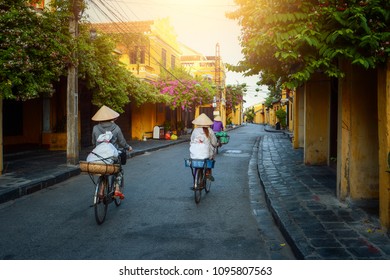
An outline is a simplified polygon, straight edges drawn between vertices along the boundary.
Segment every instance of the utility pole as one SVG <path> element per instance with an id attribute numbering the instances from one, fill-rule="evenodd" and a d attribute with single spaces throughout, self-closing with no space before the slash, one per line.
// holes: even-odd
<path id="1" fill-rule="evenodd" d="M 214 117 L 217 113 L 222 119 L 223 123 L 224 123 L 225 117 L 222 113 L 222 107 L 221 109 L 222 103 L 222 90 L 221 71 L 221 63 L 220 48 L 219 43 L 216 44 L 215 63 L 215 76 L 214 80 L 216 85 L 217 90 L 217 94 L 215 108 L 217 112 L 214 112 Z"/>
<path id="2" fill-rule="evenodd" d="M 221 65 L 220 48 L 219 43 L 216 44 L 215 64 L 215 83 L 217 87 L 217 94 L 218 92 L 217 99 L 219 103 L 221 100 L 221 94 L 220 92 L 222 84 L 221 83 Z"/>
<path id="3" fill-rule="evenodd" d="M 77 61 L 78 57 L 77 50 L 73 50 L 72 57 L 72 61 L 68 67 L 67 94 L 67 164 L 72 165 L 78 164 L 79 160 L 79 151 L 78 128 L 78 80 Z M 69 20 L 69 29 L 71 34 L 75 40 L 77 40 L 78 34 L 78 24 L 81 4 L 83 0 L 72 0 L 72 15 Z"/>

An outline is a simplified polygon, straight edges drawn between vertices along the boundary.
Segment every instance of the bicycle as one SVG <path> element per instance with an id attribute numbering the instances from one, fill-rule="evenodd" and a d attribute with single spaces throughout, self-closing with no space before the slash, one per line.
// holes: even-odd
<path id="1" fill-rule="evenodd" d="M 119 184 L 119 189 L 123 194 L 124 184 L 124 173 L 122 165 L 126 164 L 127 155 L 125 150 L 120 150 L 118 158 L 113 164 L 97 162 L 92 162 L 80 161 L 80 168 L 82 172 L 87 172 L 95 186 L 94 198 L 93 199 L 93 204 L 96 222 L 100 225 L 104 222 L 107 214 L 108 206 L 110 203 L 114 202 L 117 207 L 121 205 L 122 199 L 115 195 L 116 184 Z M 99 175 L 97 181 L 94 180 L 94 175 Z M 103 191 L 101 196 L 101 190 Z"/>
<path id="2" fill-rule="evenodd" d="M 215 162 L 215 160 L 205 159 L 184 159 L 185 161 L 185 166 L 191 168 L 191 172 L 193 177 L 193 187 L 191 188 L 194 192 L 194 197 L 197 204 L 200 202 L 201 198 L 201 193 L 203 189 L 204 189 L 206 193 L 210 192 L 211 185 L 211 181 L 206 175 L 206 170 L 209 169 L 214 168 Z"/>

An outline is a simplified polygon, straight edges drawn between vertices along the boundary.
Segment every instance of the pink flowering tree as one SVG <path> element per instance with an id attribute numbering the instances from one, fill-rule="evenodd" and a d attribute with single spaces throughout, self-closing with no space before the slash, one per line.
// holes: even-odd
<path id="1" fill-rule="evenodd" d="M 246 84 L 240 84 L 242 85 L 237 84 L 239 85 L 227 85 L 226 88 L 226 106 L 227 114 L 229 114 L 233 111 L 235 111 L 237 106 L 243 103 L 243 97 L 246 91 Z"/>
<path id="2" fill-rule="evenodd" d="M 192 111 L 198 106 L 211 104 L 216 91 L 212 84 L 212 83 L 198 79 L 192 77 L 182 69 L 176 69 L 171 72 L 162 76 L 158 81 L 154 83 L 160 94 L 164 95 L 169 98 L 167 104 L 172 109 L 180 108 L 185 111 Z"/>

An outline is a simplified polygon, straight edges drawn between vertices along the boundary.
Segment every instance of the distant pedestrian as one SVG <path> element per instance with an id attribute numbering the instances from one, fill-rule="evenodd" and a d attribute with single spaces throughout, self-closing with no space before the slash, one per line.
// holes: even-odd
<path id="1" fill-rule="evenodd" d="M 214 132 L 220 132 L 224 130 L 224 127 L 220 116 L 216 116 L 214 119 L 214 121 L 211 127 Z"/>
<path id="2" fill-rule="evenodd" d="M 101 134 L 105 134 L 107 132 L 111 132 L 112 134 L 110 141 L 117 149 L 120 147 L 125 149 L 130 152 L 133 148 L 129 145 L 128 145 L 119 126 L 115 124 L 115 120 L 119 117 L 119 113 L 104 105 L 96 112 L 96 114 L 92 118 L 93 122 L 94 121 L 100 122 L 93 127 L 92 136 L 92 143 L 95 147 L 98 143 L 97 140 Z M 119 183 L 117 183 L 116 186 L 115 195 L 122 199 L 125 197 L 122 193 L 119 188 Z M 123 178 L 117 177 L 118 182 Z M 103 195 L 102 193 L 99 195 Z"/>

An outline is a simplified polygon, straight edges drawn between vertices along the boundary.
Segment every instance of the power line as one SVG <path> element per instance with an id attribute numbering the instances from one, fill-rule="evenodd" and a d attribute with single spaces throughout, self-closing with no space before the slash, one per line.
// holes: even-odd
<path id="1" fill-rule="evenodd" d="M 169 3 L 169 1 L 164 1 L 164 3 L 144 0 L 138 1 L 140 2 L 135 1 L 123 0 L 106 0 L 106 2 L 115 2 L 119 3 L 136 4 L 150 6 L 167 6 L 171 7 L 172 3 Z M 191 7 L 192 7 L 196 6 L 200 8 L 209 8 L 213 7 L 217 8 L 230 7 L 238 7 L 238 5 L 234 4 L 201 4 L 200 6 L 198 2 L 196 5 L 190 3 L 186 3 L 180 2 L 182 3 L 175 3 L 176 6 Z"/>
<path id="2" fill-rule="evenodd" d="M 110 17 L 100 6 L 96 4 L 94 0 L 89 0 L 91 3 L 95 5 L 97 9 L 98 9 L 115 25 L 118 30 L 123 31 L 120 33 L 127 37 L 129 36 L 128 34 L 130 30 L 126 30 Z M 170 71 L 163 65 L 150 53 L 149 56 L 153 59 L 154 59 L 156 63 L 175 79 L 183 85 L 186 86 L 183 82 L 179 79 Z M 121 19 L 117 14 L 108 7 L 106 5 L 102 0 L 97 0 L 121 23 L 123 23 L 123 26 L 126 27 L 126 22 Z M 127 23 L 134 24 L 135 27 L 135 22 L 129 22 Z"/>
<path id="3" fill-rule="evenodd" d="M 117 1 L 109 0 L 111 1 L 93 0 L 89 0 L 93 5 L 95 13 L 99 18 L 102 23 L 99 13 L 104 15 L 108 21 L 112 23 L 119 32 L 126 35 L 124 36 L 128 36 L 127 32 L 128 33 L 132 33 L 129 24 L 136 26 L 136 21 L 129 19 L 129 12 L 139 19 L 139 17 L 135 14 L 131 8 L 127 7 L 126 11 L 124 10 L 124 6 L 118 3 L 125 3 L 125 5 L 129 5 L 130 1 Z M 163 69 L 176 80 L 183 84 L 180 80 L 157 59 L 153 55 L 153 53 L 149 53 L 149 57 L 152 59 Z M 151 45 L 150 48 L 154 53 L 159 53 L 160 49 L 157 50 L 155 46 Z M 165 32 L 158 27 L 160 26 L 154 26 L 161 34 Z M 121 27 L 118 22 L 123 24 Z M 136 1 L 131 3 L 137 3 Z M 146 4 L 143 1 L 142 4 Z M 100 12 L 95 11 L 99 10 Z"/>

